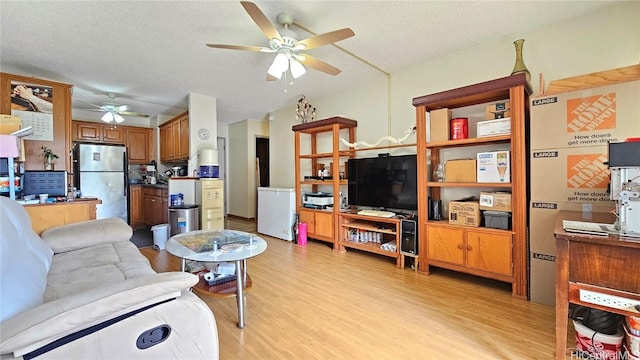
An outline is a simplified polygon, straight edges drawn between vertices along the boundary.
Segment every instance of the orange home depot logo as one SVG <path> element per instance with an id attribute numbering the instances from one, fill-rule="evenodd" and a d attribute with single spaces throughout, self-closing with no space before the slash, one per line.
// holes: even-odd
<path id="1" fill-rule="evenodd" d="M 606 188 L 609 181 L 609 172 L 608 168 L 605 164 L 607 157 L 605 154 L 584 154 L 580 155 L 567 155 L 567 186 L 570 188 Z"/>
<path id="2" fill-rule="evenodd" d="M 584 98 L 571 99 L 567 101 L 567 132 L 571 132 L 590 131 L 595 130 L 612 129 L 616 127 L 616 93 L 602 94 Z"/>

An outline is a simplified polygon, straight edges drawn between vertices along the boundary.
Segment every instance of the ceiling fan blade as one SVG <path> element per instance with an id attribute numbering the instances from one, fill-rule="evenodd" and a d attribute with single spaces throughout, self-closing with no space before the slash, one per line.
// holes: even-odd
<path id="1" fill-rule="evenodd" d="M 334 76 L 340 74 L 341 70 L 327 63 L 307 54 L 303 54 L 298 56 L 297 57 L 298 61 L 307 66 Z"/>
<path id="2" fill-rule="evenodd" d="M 278 80 L 277 78 L 269 74 L 267 74 L 266 82 L 267 81 L 273 81 Z"/>
<path id="3" fill-rule="evenodd" d="M 130 111 L 124 111 L 120 112 L 117 112 L 121 115 L 136 117 L 141 117 L 148 118 L 149 116 L 149 115 L 141 113 Z"/>
<path id="4" fill-rule="evenodd" d="M 267 52 L 271 52 L 272 50 L 268 48 L 257 46 L 232 45 L 218 44 L 206 44 L 208 47 L 213 48 L 219 48 L 226 49 L 239 50 L 258 51 Z"/>
<path id="5" fill-rule="evenodd" d="M 349 28 L 342 28 L 344 29 L 337 30 L 322 34 L 318 35 L 305 39 L 296 42 L 295 46 L 304 45 L 306 49 L 310 49 L 336 42 L 352 37 L 356 34 Z"/>
<path id="6" fill-rule="evenodd" d="M 77 100 L 77 101 L 87 105 L 92 106 L 100 110 L 92 109 L 90 110 L 100 111 L 105 111 L 104 107 L 100 105 L 96 105 L 82 100 Z M 82 109 L 84 110 L 88 110 L 90 109 Z"/>
<path id="7" fill-rule="evenodd" d="M 245 1 L 241 1 L 241 4 L 250 16 L 259 27 L 269 40 L 276 38 L 282 41 L 282 37 L 276 29 L 260 9 L 254 3 Z"/>

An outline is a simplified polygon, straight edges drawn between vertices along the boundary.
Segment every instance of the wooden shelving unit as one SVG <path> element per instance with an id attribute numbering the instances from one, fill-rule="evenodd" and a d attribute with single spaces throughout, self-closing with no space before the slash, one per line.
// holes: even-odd
<path id="1" fill-rule="evenodd" d="M 394 218 L 387 218 L 367 216 L 344 212 L 339 214 L 339 224 L 340 230 L 338 236 L 339 251 L 343 251 L 347 248 L 351 248 L 391 257 L 396 259 L 396 265 L 400 267 L 400 219 Z M 351 240 L 351 230 L 373 234 L 380 234 L 380 242 L 374 241 L 355 241 Z M 395 242 L 395 251 L 384 250 L 381 245 L 391 241 Z"/>
<path id="2" fill-rule="evenodd" d="M 353 143 L 355 139 L 355 129 L 357 125 L 357 121 L 341 117 L 328 118 L 292 126 L 295 138 L 295 172 L 296 208 L 300 221 L 308 224 L 308 237 L 333 244 L 333 250 L 338 251 L 338 217 L 340 200 L 339 195 L 341 185 L 346 185 L 348 180 L 339 180 L 339 168 L 341 161 L 353 156 L 353 150 L 340 150 L 340 132 L 347 132 L 348 142 Z M 319 186 L 331 186 L 334 207 L 329 210 L 316 210 L 303 207 L 302 200 L 303 187 L 317 193 Z M 305 180 L 304 176 L 316 176 L 313 172 L 321 159 L 326 159 L 333 163 L 330 171 L 332 180 Z M 330 133 L 332 141 L 331 152 L 318 153 L 318 134 Z M 308 136 L 310 143 L 310 153 L 301 153 L 302 135 Z M 308 173 L 302 174 L 303 167 Z"/>
<path id="3" fill-rule="evenodd" d="M 507 77 L 415 98 L 412 103 L 416 108 L 417 155 L 418 169 L 419 271 L 429 274 L 429 266 L 436 266 L 511 283 L 513 297 L 528 299 L 527 250 L 527 173 L 526 132 L 529 114 L 528 105 L 532 90 L 523 73 Z M 446 221 L 428 221 L 428 197 L 437 200 L 455 200 L 443 198 L 443 190 L 447 188 L 464 188 L 477 189 L 478 193 L 484 188 L 512 192 L 512 230 L 501 230 L 478 227 L 468 227 L 450 224 Z M 509 100 L 511 109 L 511 134 L 507 135 L 427 143 L 427 115 L 429 111 L 444 108 L 454 109 L 463 113 L 467 107 Z M 428 164 L 441 164 L 441 152 L 450 149 L 463 148 L 471 153 L 483 145 L 507 145 L 511 152 L 511 183 L 441 183 L 429 181 Z"/>

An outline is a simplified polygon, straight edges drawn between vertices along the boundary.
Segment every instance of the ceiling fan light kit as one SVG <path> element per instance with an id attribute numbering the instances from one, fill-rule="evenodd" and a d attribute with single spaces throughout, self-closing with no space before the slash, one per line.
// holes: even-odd
<path id="1" fill-rule="evenodd" d="M 115 100 L 116 94 L 110 92 L 106 94 L 109 99 L 109 101 L 101 105 L 97 105 L 85 102 L 80 100 L 82 102 L 92 106 L 97 109 L 85 109 L 89 111 L 93 111 L 104 112 L 101 118 L 102 122 L 109 123 L 115 122 L 116 124 L 120 124 L 125 120 L 123 116 L 128 116 L 149 118 L 149 115 L 137 112 L 129 111 L 129 106 L 125 105 L 120 105 L 116 104 Z"/>
<path id="2" fill-rule="evenodd" d="M 114 112 L 108 111 L 110 112 L 106 112 L 102 117 L 101 120 L 107 123 L 110 123 L 115 121 L 117 124 L 121 123 L 125 120 L 124 119 L 120 114 Z"/>
<path id="3" fill-rule="evenodd" d="M 355 35 L 351 29 L 345 28 L 314 36 L 299 41 L 294 37 L 298 36 L 288 28 L 293 23 L 294 19 L 290 14 L 284 13 L 277 14 L 277 22 L 284 27 L 279 33 L 260 9 L 253 2 L 241 1 L 242 6 L 268 39 L 268 47 L 264 47 L 240 45 L 207 44 L 208 47 L 225 49 L 255 51 L 270 53 L 277 53 L 267 72 L 267 81 L 279 79 L 289 70 L 292 78 L 296 79 L 305 74 L 307 66 L 334 76 L 342 72 L 334 66 L 311 56 L 299 52 L 330 44 L 346 39 Z"/>

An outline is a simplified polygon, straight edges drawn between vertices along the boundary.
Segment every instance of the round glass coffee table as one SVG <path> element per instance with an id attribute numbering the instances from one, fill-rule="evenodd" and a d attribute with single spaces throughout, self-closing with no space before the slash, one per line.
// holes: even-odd
<path id="1" fill-rule="evenodd" d="M 200 282 L 194 287 L 198 290 L 221 296 L 228 296 L 233 294 L 232 290 L 235 288 L 235 294 L 237 298 L 238 314 L 238 328 L 244 328 L 244 290 L 251 281 L 247 273 L 246 260 L 260 254 L 266 250 L 267 246 L 266 241 L 257 235 L 240 231 L 224 229 L 226 230 L 197 230 L 172 236 L 166 243 L 166 250 L 171 254 L 182 259 L 181 270 L 185 271 L 187 259 L 200 262 L 235 262 L 236 281 L 210 286 L 209 287 L 204 279 L 200 276 Z"/>

